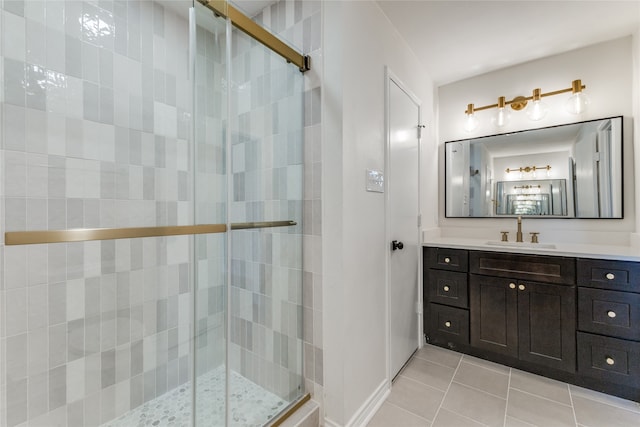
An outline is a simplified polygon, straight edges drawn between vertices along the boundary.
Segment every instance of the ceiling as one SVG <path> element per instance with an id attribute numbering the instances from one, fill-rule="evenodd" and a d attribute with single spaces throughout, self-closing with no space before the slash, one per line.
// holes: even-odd
<path id="1" fill-rule="evenodd" d="M 525 62 L 633 34 L 640 27 L 640 0 L 501 0 L 495 1 L 473 0 L 462 1 L 454 0 L 443 1 L 427 0 L 376 0 L 380 7 L 417 56 L 438 86 Z M 231 0 L 250 17 L 275 1 L 271 0 Z M 354 1 L 350 0 L 321 0 L 326 1 Z"/>
<path id="2" fill-rule="evenodd" d="M 572 1 L 524 1 L 520 0 L 482 1 L 378 0 L 378 4 L 426 68 L 437 86 L 517 64 L 632 34 L 637 30 L 640 22 L 640 0 Z"/>

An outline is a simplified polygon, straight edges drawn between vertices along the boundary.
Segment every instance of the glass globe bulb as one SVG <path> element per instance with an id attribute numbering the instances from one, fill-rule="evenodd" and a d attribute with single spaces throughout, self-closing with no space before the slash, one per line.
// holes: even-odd
<path id="1" fill-rule="evenodd" d="M 497 127 L 502 127 L 508 124 L 511 118 L 511 115 L 508 109 L 503 107 L 504 108 L 498 108 L 495 115 L 491 118 L 492 124 Z"/>
<path id="2" fill-rule="evenodd" d="M 549 110 L 548 106 L 543 102 L 539 100 L 534 100 L 527 109 L 526 113 L 529 118 L 534 121 L 538 121 L 544 118 L 547 114 Z"/>
<path id="3" fill-rule="evenodd" d="M 465 122 L 463 126 L 465 131 L 470 132 L 474 131 L 479 125 L 479 121 L 475 116 L 473 113 L 471 114 L 467 114 L 467 116 Z"/>
<path id="4" fill-rule="evenodd" d="M 577 92 L 570 97 L 567 101 L 566 106 L 566 110 L 571 114 L 577 115 L 585 112 L 589 105 L 590 101 L 587 95 L 583 92 Z"/>

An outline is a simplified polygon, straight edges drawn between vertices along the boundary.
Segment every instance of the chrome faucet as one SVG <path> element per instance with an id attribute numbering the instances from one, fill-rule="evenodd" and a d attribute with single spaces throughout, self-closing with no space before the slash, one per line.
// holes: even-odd
<path id="1" fill-rule="evenodd" d="M 523 242 L 522 224 L 522 220 L 521 216 L 518 216 L 517 219 L 517 225 L 516 242 Z"/>

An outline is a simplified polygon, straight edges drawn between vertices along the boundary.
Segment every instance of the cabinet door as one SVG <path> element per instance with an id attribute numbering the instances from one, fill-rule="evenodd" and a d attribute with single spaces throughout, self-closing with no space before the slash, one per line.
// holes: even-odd
<path id="1" fill-rule="evenodd" d="M 507 279 L 471 274 L 469 284 L 470 308 L 470 340 L 472 346 L 505 355 L 517 357 L 518 353 L 517 322 L 517 300 L 518 292 L 514 282 Z"/>
<path id="2" fill-rule="evenodd" d="M 544 366 L 570 372 L 575 372 L 576 358 L 576 343 L 575 339 L 576 323 L 576 288 L 572 286 L 557 285 L 518 281 L 518 337 L 519 359 L 528 361 Z"/>

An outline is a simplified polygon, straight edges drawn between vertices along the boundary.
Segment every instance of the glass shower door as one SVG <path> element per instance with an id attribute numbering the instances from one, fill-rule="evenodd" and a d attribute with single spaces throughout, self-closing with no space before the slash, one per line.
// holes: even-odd
<path id="1" fill-rule="evenodd" d="M 229 234 L 231 251 L 229 364 L 231 369 L 230 380 L 230 420 L 232 425 L 259 425 L 267 422 L 302 395 L 302 362 L 303 358 L 302 335 L 302 278 L 303 146 L 303 75 L 297 68 L 269 49 L 240 31 L 234 29 L 231 55 L 230 96 L 231 187 L 230 216 L 232 223 L 258 224 L 258 228 L 232 229 Z"/>
<path id="2" fill-rule="evenodd" d="M 196 223 L 226 222 L 227 234 L 198 237 L 196 246 L 195 339 L 195 424 L 199 426 L 222 425 L 265 425 L 302 395 L 303 372 L 302 277 L 303 147 L 303 77 L 298 69 L 197 2 L 194 14 L 196 23 L 194 100 Z"/>
<path id="3" fill-rule="evenodd" d="M 227 94 L 227 22 L 196 2 L 190 17 L 191 44 L 190 48 L 193 84 L 194 183 L 195 223 L 212 223 L 226 224 L 228 218 L 227 197 L 228 193 L 226 131 L 228 121 Z M 204 426 L 227 426 L 228 399 L 227 364 L 228 292 L 228 258 L 228 228 L 226 233 L 196 236 L 194 252 L 194 379 L 193 383 L 194 409 L 193 425 Z"/>

